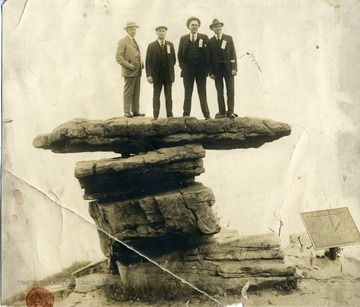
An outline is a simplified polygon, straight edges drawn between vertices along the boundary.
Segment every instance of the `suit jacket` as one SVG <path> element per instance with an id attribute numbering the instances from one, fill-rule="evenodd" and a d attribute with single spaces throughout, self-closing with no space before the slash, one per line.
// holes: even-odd
<path id="1" fill-rule="evenodd" d="M 182 71 L 181 75 L 183 75 L 183 70 L 185 70 L 189 68 L 189 63 L 187 63 L 187 56 L 189 48 L 190 42 L 190 34 L 186 34 L 180 38 L 179 46 L 178 51 L 178 57 L 179 65 Z M 202 60 L 200 64 L 200 69 L 205 69 L 203 70 L 207 71 L 208 61 L 207 45 L 209 40 L 207 35 L 199 33 L 198 34 L 197 40 L 199 47 L 200 51 Z M 200 45 L 200 40 L 202 40 L 202 48 Z"/>
<path id="2" fill-rule="evenodd" d="M 141 76 L 141 70 L 144 66 L 141 58 L 140 51 L 128 35 L 119 41 L 116 54 L 116 60 L 122 67 L 122 77 L 134 77 L 140 74 Z M 135 66 L 134 69 L 131 69 L 132 64 Z"/>
<path id="3" fill-rule="evenodd" d="M 147 77 L 152 76 L 154 83 L 157 83 L 160 71 L 160 53 L 162 52 L 162 48 L 157 40 L 154 42 L 150 43 L 147 49 L 146 59 L 145 64 Z M 165 41 L 164 49 L 166 57 L 169 72 L 170 82 L 174 82 L 175 78 L 174 73 L 174 66 L 176 62 L 175 52 L 173 43 L 169 42 L 170 41 Z"/>
<path id="4" fill-rule="evenodd" d="M 208 43 L 209 63 L 208 67 L 209 75 L 215 75 L 216 77 L 220 65 L 220 61 L 224 61 L 226 67 L 229 73 L 233 70 L 237 71 L 237 58 L 235 49 L 232 37 L 226 34 L 222 34 L 221 43 L 220 47 L 216 37 L 215 36 L 209 39 Z"/>

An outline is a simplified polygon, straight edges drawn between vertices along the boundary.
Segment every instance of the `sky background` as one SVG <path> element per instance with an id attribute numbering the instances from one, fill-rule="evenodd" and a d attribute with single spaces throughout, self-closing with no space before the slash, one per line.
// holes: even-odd
<path id="1" fill-rule="evenodd" d="M 305 232 L 299 212 L 348 206 L 356 223 L 360 227 L 359 146 L 360 90 L 358 74 L 360 70 L 360 8 L 359 1 L 275 1 L 197 1 L 192 3 L 183 1 L 67 1 L 14 0 L 5 2 L 3 9 L 3 218 L 2 229 L 4 273 L 3 293 L 5 297 L 21 289 L 16 281 L 41 278 L 58 271 L 78 260 L 96 260 L 102 257 L 95 227 L 88 213 L 88 203 L 82 199 L 83 192 L 74 176 L 75 161 L 114 157 L 113 153 L 56 154 L 33 148 L 32 141 L 38 134 L 47 133 L 62 123 L 75 118 L 106 119 L 123 115 L 121 70 L 115 59 L 117 43 L 126 33 L 123 29 L 127 21 L 134 20 L 140 25 L 136 37 L 144 59 L 148 44 L 156 39 L 155 26 L 165 25 L 169 28 L 166 39 L 174 43 L 176 52 L 181 35 L 187 34 L 186 21 L 191 15 L 201 19 L 200 32 L 212 36 L 209 26 L 215 17 L 224 23 L 223 32 L 233 37 L 238 58 L 238 74 L 235 80 L 235 112 L 240 116 L 262 117 L 285 122 L 292 126 L 292 135 L 254 149 L 242 149 L 226 151 L 207 151 L 204 161 L 205 173 L 196 179 L 212 189 L 217 200 L 214 207 L 223 227 L 237 229 L 240 234 L 247 235 L 278 231 L 280 218 L 284 224 L 281 231 L 282 244 L 287 244 L 289 234 Z M 174 116 L 182 116 L 183 86 L 177 63 L 173 88 Z M 148 117 L 152 116 L 152 87 L 142 76 L 140 108 Z M 207 79 L 208 107 L 213 117 L 217 111 L 216 91 L 212 80 Z M 202 119 L 197 92 L 194 88 L 192 115 Z M 345 252 L 360 254 L 359 248 L 346 248 Z M 162 95 L 160 116 L 165 116 L 164 99 Z"/>

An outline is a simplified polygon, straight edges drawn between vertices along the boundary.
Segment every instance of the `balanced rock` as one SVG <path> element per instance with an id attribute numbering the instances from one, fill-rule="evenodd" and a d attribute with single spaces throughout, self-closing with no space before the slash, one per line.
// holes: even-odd
<path id="1" fill-rule="evenodd" d="M 130 119 L 122 117 L 103 121 L 99 120 L 75 119 L 61 125 L 48 134 L 39 135 L 34 139 L 33 144 L 36 148 L 50 149 L 54 152 L 62 153 L 92 151 L 114 151 L 124 155 L 135 154 L 161 148 L 195 143 L 200 144 L 206 149 L 228 149 L 258 147 L 264 144 L 290 134 L 291 128 L 288 124 L 265 119 L 245 117 L 232 119 L 228 118 L 204 120 L 198 120 L 192 117 L 161 119 L 152 122 L 150 118 L 134 118 Z"/>
<path id="2" fill-rule="evenodd" d="M 195 177 L 204 172 L 203 159 L 206 149 L 228 149 L 257 147 L 290 134 L 292 128 L 287 124 L 266 119 L 244 117 L 232 119 L 228 118 L 204 120 L 188 117 L 153 120 L 140 117 L 128 119 L 123 117 L 103 120 L 74 119 L 55 128 L 51 133 L 37 136 L 33 142 L 34 146 L 60 153 L 95 151 L 110 151 L 121 153 L 121 157 L 77 162 L 75 175 L 84 191 L 84 198 L 92 200 L 89 205 L 89 211 L 98 228 L 101 250 L 109 259 L 110 269 L 113 273 L 120 272 L 121 280 L 126 284 L 143 288 L 151 283 L 160 290 L 172 286 L 176 288 L 184 284 L 174 276 L 212 294 L 239 293 L 247 281 L 258 286 L 269 286 L 295 278 L 295 269 L 286 266 L 278 239 L 274 234 L 246 237 L 239 237 L 238 232 L 220 231 L 219 221 L 212 209 L 216 198 L 210 189 L 195 181 Z"/>

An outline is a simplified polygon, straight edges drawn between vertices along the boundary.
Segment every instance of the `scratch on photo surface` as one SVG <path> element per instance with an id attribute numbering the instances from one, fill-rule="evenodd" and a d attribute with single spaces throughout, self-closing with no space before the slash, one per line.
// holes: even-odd
<path id="1" fill-rule="evenodd" d="M 257 68 L 257 69 L 260 74 L 260 81 L 261 83 L 265 94 L 268 95 L 268 94 L 265 87 L 265 83 L 261 68 L 256 59 L 254 53 L 250 53 L 248 52 L 237 58 L 237 60 L 239 60 L 243 58 L 244 56 L 248 56 Z"/>
<path id="2" fill-rule="evenodd" d="M 26 2 L 24 4 L 20 17 L 18 22 L 15 28 L 15 29 L 20 25 L 22 18 L 27 6 L 28 2 L 28 0 L 26 0 Z"/>
<path id="3" fill-rule="evenodd" d="M 204 295 L 216 303 L 220 306 L 226 306 L 214 297 L 198 288 L 179 276 L 178 276 L 160 265 L 147 256 L 141 253 L 135 249 L 119 239 L 100 228 L 94 223 L 79 214 L 71 209 L 62 205 L 60 202 L 51 198 L 44 192 L 6 169 L 2 169 L 9 174 L 27 185 L 31 188 L 44 196 L 50 200 L 54 204 L 58 206 L 62 209 L 67 211 L 75 215 L 87 224 L 101 232 L 113 240 L 121 244 L 130 250 L 134 252 L 159 268 L 163 271 L 171 275 L 183 283 L 189 286 L 198 292 Z"/>

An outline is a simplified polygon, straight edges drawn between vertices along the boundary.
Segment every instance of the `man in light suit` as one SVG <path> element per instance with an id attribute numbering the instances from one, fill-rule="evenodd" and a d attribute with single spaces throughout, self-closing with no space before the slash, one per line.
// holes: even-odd
<path id="1" fill-rule="evenodd" d="M 191 108 L 191 104 L 194 81 L 196 81 L 199 98 L 202 112 L 206 120 L 210 118 L 210 114 L 207 101 L 206 89 L 207 67 L 207 50 L 208 37 L 207 35 L 198 33 L 198 29 L 201 24 L 200 20 L 196 17 L 190 17 L 186 23 L 187 27 L 190 31 L 190 33 L 185 35 L 180 38 L 178 53 L 178 59 L 181 70 L 181 75 L 183 79 L 185 94 L 183 109 L 183 116 L 190 116 Z"/>
<path id="2" fill-rule="evenodd" d="M 166 33 L 168 29 L 166 26 L 159 26 L 155 28 L 158 39 L 150 44 L 147 49 L 146 60 L 145 64 L 147 79 L 149 83 L 153 84 L 153 112 L 154 120 L 158 119 L 160 108 L 160 96 L 162 87 L 164 87 L 166 110 L 167 117 L 173 117 L 172 108 L 172 84 L 174 81 L 174 66 L 176 62 L 175 52 L 173 43 L 165 40 Z"/>
<path id="3" fill-rule="evenodd" d="M 235 118 L 237 114 L 234 114 L 234 78 L 237 74 L 237 60 L 236 53 L 232 37 L 222 33 L 222 28 L 224 24 L 215 18 L 209 28 L 214 31 L 215 35 L 208 41 L 209 61 L 208 69 L 210 78 L 214 79 L 217 92 L 217 96 L 219 112 L 214 118 L 219 118 L 226 117 Z M 227 112 L 226 110 L 224 96 L 224 87 L 223 80 L 225 80 L 227 93 Z"/>
<path id="4" fill-rule="evenodd" d="M 142 61 L 139 47 L 135 39 L 136 31 L 139 26 L 133 21 L 128 21 L 124 29 L 128 33 L 125 37 L 119 41 L 116 54 L 116 60 L 122 67 L 122 75 L 125 81 L 123 98 L 124 102 L 124 114 L 126 117 L 145 116 L 139 112 L 140 83 L 141 72 L 144 67 L 143 61 Z"/>

